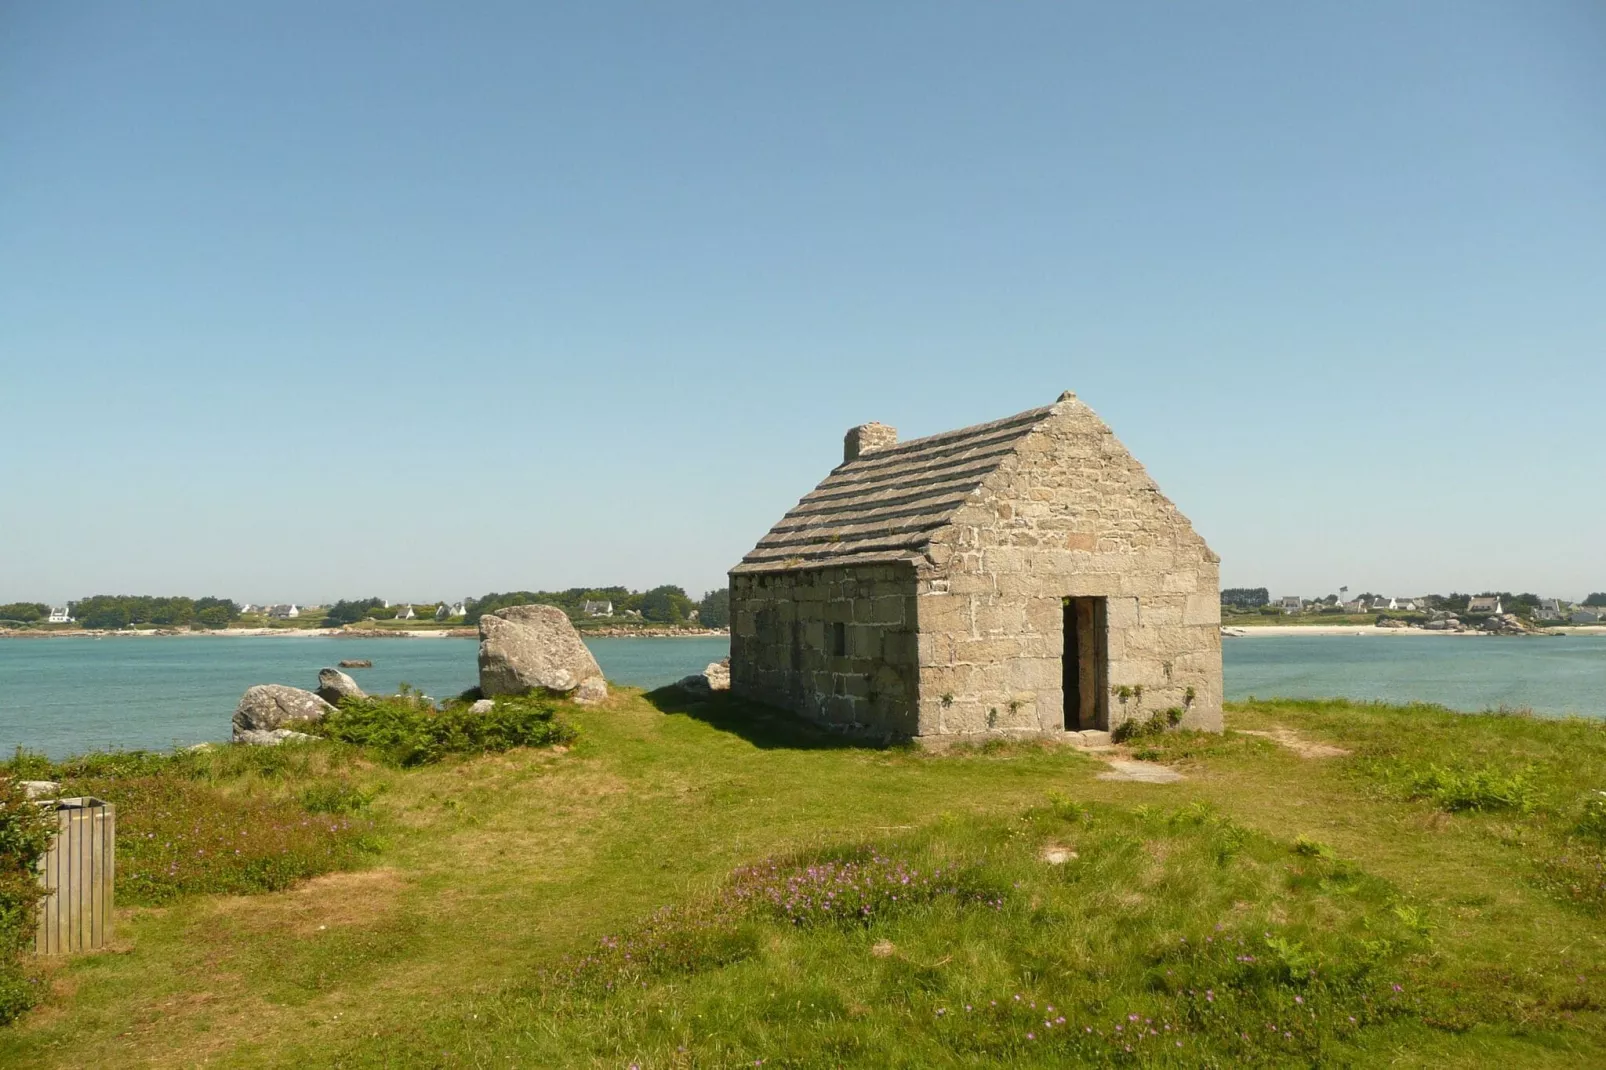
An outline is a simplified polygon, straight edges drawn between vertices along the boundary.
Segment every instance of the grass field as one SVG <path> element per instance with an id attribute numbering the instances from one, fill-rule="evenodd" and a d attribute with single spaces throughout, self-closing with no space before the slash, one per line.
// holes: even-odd
<path id="1" fill-rule="evenodd" d="M 621 689 L 606 707 L 566 712 L 582 734 L 569 750 L 521 750 L 400 770 L 331 744 L 308 745 L 294 758 L 209 758 L 206 789 L 266 809 L 294 800 L 342 820 L 306 852 L 308 871 L 357 865 L 253 895 L 195 894 L 124 908 L 114 949 L 50 965 L 48 1000 L 0 1036 L 5 1066 L 828 1066 L 1301 1065 L 1518 1067 L 1606 1065 L 1605 811 L 1606 731 L 1592 724 L 1340 703 L 1262 703 L 1230 707 L 1225 736 L 1167 735 L 1134 743 L 1136 757 L 1174 765 L 1187 779 L 1167 785 L 1097 779 L 1106 762 L 1068 749 L 1016 744 L 945 753 L 851 746 L 720 698 L 701 704 Z"/>

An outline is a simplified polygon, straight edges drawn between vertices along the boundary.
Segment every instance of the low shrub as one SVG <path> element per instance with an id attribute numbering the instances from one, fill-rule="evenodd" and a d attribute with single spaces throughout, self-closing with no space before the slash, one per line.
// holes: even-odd
<path id="1" fill-rule="evenodd" d="M 1575 831 L 1579 836 L 1606 847 L 1606 791 L 1595 790 L 1583 803 L 1580 815 L 1575 826 Z"/>
<path id="2" fill-rule="evenodd" d="M 148 776 L 74 782 L 74 792 L 101 797 L 117 805 L 117 895 L 120 903 L 132 905 L 162 904 L 193 893 L 247 894 L 282 890 L 298 880 L 358 865 L 374 847 L 373 822 L 338 813 L 316 813 L 295 801 L 265 794 L 223 790 L 187 777 Z"/>
<path id="3" fill-rule="evenodd" d="M 468 706 L 454 703 L 440 710 L 413 693 L 396 696 L 343 700 L 337 710 L 306 728 L 310 733 L 366 748 L 390 764 L 409 767 L 440 761 L 446 754 L 495 752 L 523 746 L 548 746 L 573 741 L 577 732 L 557 717 L 553 702 L 534 696 L 499 696 L 488 713 L 471 713 Z"/>
<path id="4" fill-rule="evenodd" d="M 316 783 L 301 791 L 300 802 L 305 811 L 314 814 L 352 814 L 367 808 L 375 795 L 343 780 Z"/>
<path id="5" fill-rule="evenodd" d="M 155 775 L 185 764 L 189 752 L 160 752 L 139 750 L 121 751 L 96 751 L 57 760 L 18 747 L 12 758 L 0 765 L 0 772 L 24 780 L 51 780 L 60 781 L 84 778 L 102 778 Z"/>
<path id="6" fill-rule="evenodd" d="M 27 798 L 17 778 L 0 779 L 0 1025 L 11 1021 L 36 1003 L 40 983 L 25 971 L 21 955 L 34 941 L 40 900 L 37 865 L 50 846 L 54 826 L 47 813 Z"/>
<path id="7" fill-rule="evenodd" d="M 1337 858 L 1336 852 L 1329 846 L 1306 835 L 1299 835 L 1293 845 L 1293 849 L 1296 854 L 1333 860 Z"/>
<path id="8" fill-rule="evenodd" d="M 1481 812 L 1510 811 L 1525 814 L 1533 810 L 1537 800 L 1534 785 L 1527 772 L 1508 772 L 1489 765 L 1474 767 L 1446 767 L 1435 763 L 1413 764 L 1397 762 L 1381 766 L 1379 770 L 1386 785 L 1405 797 L 1430 801 L 1437 807 L 1448 812 L 1477 811 Z"/>

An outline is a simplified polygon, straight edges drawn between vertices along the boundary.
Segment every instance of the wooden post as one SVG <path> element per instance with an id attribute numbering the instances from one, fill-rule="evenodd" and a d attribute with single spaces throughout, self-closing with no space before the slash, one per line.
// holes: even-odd
<path id="1" fill-rule="evenodd" d="M 112 938 L 115 865 L 115 806 L 98 799 L 83 797 L 41 801 L 41 805 L 53 809 L 57 821 L 56 838 L 40 864 L 40 882 L 46 894 L 41 904 L 35 951 L 42 955 L 56 955 L 104 947 Z"/>

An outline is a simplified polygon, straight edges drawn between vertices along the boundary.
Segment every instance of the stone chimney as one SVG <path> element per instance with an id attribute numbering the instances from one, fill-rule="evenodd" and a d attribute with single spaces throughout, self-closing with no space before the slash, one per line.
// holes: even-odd
<path id="1" fill-rule="evenodd" d="M 895 445 L 897 441 L 897 433 L 895 428 L 875 422 L 871 422 L 851 429 L 846 434 L 844 440 L 844 463 L 853 461 L 861 456 Z"/>

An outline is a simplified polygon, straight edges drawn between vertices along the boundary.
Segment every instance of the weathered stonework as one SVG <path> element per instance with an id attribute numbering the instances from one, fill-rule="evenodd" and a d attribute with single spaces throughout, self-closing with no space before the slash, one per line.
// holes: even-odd
<path id="1" fill-rule="evenodd" d="M 834 726 L 891 735 L 918 735 L 918 687 L 920 675 L 914 571 L 908 565 L 886 564 L 731 575 L 732 690 Z"/>
<path id="2" fill-rule="evenodd" d="M 893 429 L 874 424 L 848 433 L 844 463 L 782 520 L 731 573 L 732 690 L 832 725 L 880 734 L 915 736 L 1056 734 L 1079 728 L 1109 728 L 1168 709 L 1182 709 L 1184 726 L 1220 730 L 1222 701 L 1218 558 L 1091 409 L 1067 393 L 1052 407 L 898 446 Z M 1066 687 L 1074 692 L 1066 715 Z"/>

